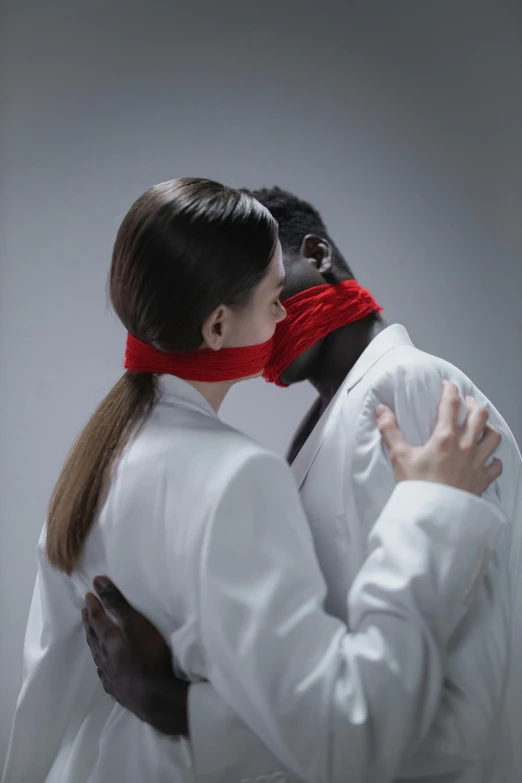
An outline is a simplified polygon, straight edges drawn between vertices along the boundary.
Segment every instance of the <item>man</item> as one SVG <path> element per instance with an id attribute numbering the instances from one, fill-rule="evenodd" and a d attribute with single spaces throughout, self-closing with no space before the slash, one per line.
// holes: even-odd
<path id="1" fill-rule="evenodd" d="M 520 570 L 522 514 L 522 463 L 516 443 L 506 423 L 480 391 L 456 368 L 415 348 L 403 326 L 388 325 L 375 313 L 334 331 L 302 353 L 280 376 L 285 385 L 308 379 L 320 394 L 295 436 L 289 454 L 328 589 L 326 608 L 330 613 L 349 622 L 345 596 L 366 557 L 369 532 L 394 488 L 393 472 L 381 444 L 373 412 L 380 401 L 393 408 L 406 438 L 413 444 L 425 443 L 433 427 L 443 378 L 456 382 L 462 396 L 470 395 L 489 410 L 491 423 L 503 435 L 499 455 L 504 465 L 504 475 L 489 492 L 490 501 L 503 507 L 513 527 L 492 553 L 484 553 L 483 567 L 486 577 L 475 601 L 448 647 L 444 689 L 431 731 L 409 759 L 405 759 L 400 778 L 449 783 L 513 783 L 522 779 L 521 742 L 511 735 L 522 725 L 522 643 L 518 617 L 522 615 L 522 604 L 516 579 Z M 101 598 L 123 623 L 128 636 L 114 632 L 108 656 L 102 652 L 93 632 L 101 632 L 107 622 L 91 598 L 88 634 L 106 689 L 133 710 L 129 675 L 154 698 L 150 709 L 141 710 L 141 717 L 151 721 L 165 690 L 163 712 L 168 709 L 168 698 L 183 699 L 182 685 L 175 686 L 170 673 L 162 678 L 160 689 L 154 673 L 154 655 L 166 656 L 166 647 L 144 618 L 139 617 L 110 585 Z M 326 283 L 335 285 L 353 278 L 350 268 L 330 237 L 318 212 L 311 205 L 278 188 L 253 192 L 278 220 L 287 278 L 283 300 Z M 213 710 L 215 754 L 224 772 L 209 779 L 226 780 L 227 758 L 233 759 L 239 748 L 255 747 L 256 740 L 210 689 L 197 687 L 199 706 L 194 697 L 189 714 L 194 755 L 211 753 L 212 738 L 202 738 L 196 711 Z M 513 648 L 504 641 L 506 620 L 513 621 Z M 148 664 L 149 677 L 140 676 L 132 667 L 137 661 Z M 188 721 L 184 708 L 177 708 L 178 714 Z M 132 645 L 138 628 L 141 643 Z"/>

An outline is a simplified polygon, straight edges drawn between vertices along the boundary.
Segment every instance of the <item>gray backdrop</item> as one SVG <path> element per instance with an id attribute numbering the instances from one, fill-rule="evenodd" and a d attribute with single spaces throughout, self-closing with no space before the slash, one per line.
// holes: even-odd
<path id="1" fill-rule="evenodd" d="M 3 762 L 14 705 L 21 681 L 21 649 L 35 572 L 35 549 L 51 488 L 73 437 L 121 371 L 125 332 L 106 306 L 105 285 L 112 243 L 120 220 L 135 197 L 155 182 L 181 175 L 203 175 L 246 186 L 281 184 L 316 202 L 359 278 L 385 306 L 388 320 L 405 322 L 417 344 L 460 365 L 496 403 L 521 438 L 522 276 L 522 36 L 520 3 L 507 0 L 425 0 L 374 2 L 174 2 L 31 2 L 6 0 L 1 4 L 0 353 L 0 769 Z M 314 395 L 308 385 L 282 392 L 258 380 L 235 388 L 224 406 L 224 418 L 280 451 Z"/>

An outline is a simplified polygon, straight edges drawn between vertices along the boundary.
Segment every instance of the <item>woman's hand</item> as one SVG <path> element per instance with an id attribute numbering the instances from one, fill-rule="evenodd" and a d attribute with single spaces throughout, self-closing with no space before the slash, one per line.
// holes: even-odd
<path id="1" fill-rule="evenodd" d="M 501 442 L 501 435 L 488 424 L 488 412 L 471 398 L 466 398 L 467 414 L 464 424 L 459 426 L 458 421 L 461 402 L 457 388 L 454 384 L 444 381 L 437 422 L 432 435 L 426 444 L 420 447 L 411 446 L 404 438 L 400 430 L 394 413 L 384 405 L 377 406 L 377 414 L 379 430 L 388 449 L 391 462 L 397 481 L 414 480 L 431 481 L 454 487 L 480 496 L 502 474 L 502 462 L 496 458 L 486 465 Z"/>

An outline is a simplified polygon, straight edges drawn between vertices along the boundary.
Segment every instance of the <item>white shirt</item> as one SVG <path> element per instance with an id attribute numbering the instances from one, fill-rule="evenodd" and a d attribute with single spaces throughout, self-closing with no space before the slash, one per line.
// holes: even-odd
<path id="1" fill-rule="evenodd" d="M 395 409 L 404 436 L 415 446 L 424 443 L 432 432 L 444 377 L 456 383 L 463 397 L 469 394 L 490 411 L 490 423 L 501 432 L 503 440 L 498 452 L 505 472 L 486 495 L 506 511 L 511 523 L 508 536 L 498 541 L 488 564 L 486 576 L 466 618 L 448 642 L 444 672 L 445 685 L 439 708 L 439 693 L 434 693 L 433 722 L 429 733 L 414 753 L 406 756 L 392 776 L 427 783 L 519 783 L 522 779 L 522 598 L 519 584 L 522 528 L 521 457 L 513 436 L 499 413 L 466 376 L 447 362 L 415 349 L 405 329 L 397 324 L 380 333 L 361 356 L 292 465 L 313 537 L 315 549 L 327 586 L 326 609 L 352 627 L 353 619 L 345 597 L 367 556 L 370 531 L 395 487 L 394 476 L 377 428 L 374 410 L 380 401 Z M 226 781 L 239 747 L 248 747 L 252 780 L 276 766 L 234 717 L 204 685 L 191 692 L 191 733 L 196 759 L 202 779 Z M 346 778 L 357 782 L 356 766 L 348 763 Z M 514 625 L 511 653 L 508 639 Z M 511 656 L 511 675 L 506 680 Z M 507 710 L 503 698 L 508 691 Z"/>
<path id="2" fill-rule="evenodd" d="M 172 644 L 179 665 L 193 680 L 207 679 L 244 722 L 293 775 L 304 780 L 345 781 L 347 769 L 353 770 L 352 780 L 389 781 L 404 756 L 428 731 L 442 684 L 444 655 L 448 642 L 481 585 L 486 554 L 506 535 L 505 517 L 493 504 L 458 491 L 423 482 L 400 484 L 370 534 L 366 559 L 347 596 L 351 628 L 324 612 L 325 586 L 292 475 L 284 461 L 221 422 L 199 393 L 178 378 L 165 377 L 161 400 L 112 473 L 108 494 L 72 579 L 48 567 L 44 553 L 44 534 L 39 545 L 39 568 L 24 649 L 24 681 L 17 707 L 3 783 L 81 783 L 194 781 L 196 772 L 184 743 L 159 735 L 105 695 L 84 638 L 80 615 L 85 593 L 96 574 L 109 574 L 138 611 L 144 612 Z M 271 780 L 290 780 L 278 761 Z M 245 776 L 237 764 L 227 783 Z"/>

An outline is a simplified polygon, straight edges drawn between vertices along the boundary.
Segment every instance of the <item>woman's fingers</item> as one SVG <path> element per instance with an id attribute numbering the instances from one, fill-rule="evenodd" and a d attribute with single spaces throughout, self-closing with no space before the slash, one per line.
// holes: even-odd
<path id="1" fill-rule="evenodd" d="M 487 426 L 489 415 L 487 410 L 481 406 L 471 397 L 466 397 L 466 407 L 468 411 L 468 416 L 460 431 L 461 435 L 461 444 L 463 448 L 472 449 L 484 432 Z"/>
<path id="2" fill-rule="evenodd" d="M 485 468 L 485 472 L 488 482 L 488 486 L 496 480 L 502 475 L 503 469 L 503 464 L 501 460 L 495 457 L 492 462 L 489 466 Z"/>
<path id="3" fill-rule="evenodd" d="M 458 389 L 456 385 L 444 380 L 434 433 L 441 441 L 453 439 L 458 428 L 458 421 L 461 403 Z"/>
<path id="4" fill-rule="evenodd" d="M 396 417 L 392 410 L 382 404 L 377 407 L 376 412 L 379 431 L 390 453 L 390 457 L 393 463 L 395 456 L 403 452 L 403 450 L 409 446 L 398 425 Z"/>
<path id="5" fill-rule="evenodd" d="M 482 438 L 476 445 L 476 458 L 477 464 L 484 465 L 499 447 L 502 439 L 499 432 L 489 425 L 488 424 L 484 430 L 484 434 Z"/>

